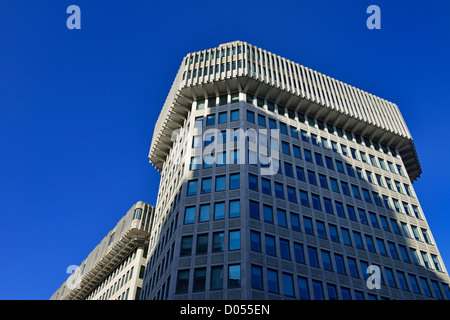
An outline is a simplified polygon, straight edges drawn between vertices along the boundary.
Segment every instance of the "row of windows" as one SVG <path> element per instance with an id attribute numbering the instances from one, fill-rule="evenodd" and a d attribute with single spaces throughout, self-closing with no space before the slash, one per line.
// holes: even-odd
<path id="1" fill-rule="evenodd" d="M 209 66 L 210 67 L 206 66 L 203 68 L 197 68 L 183 73 L 183 79 L 184 81 L 186 77 L 188 80 L 192 78 L 191 77 L 194 79 L 198 77 L 206 76 L 210 75 L 222 73 L 231 71 L 232 70 L 241 69 L 243 64 L 242 65 L 242 60 L 237 60 L 239 61 L 234 61 L 225 63 L 217 64 Z"/>
<path id="2" fill-rule="evenodd" d="M 189 59 L 186 58 L 185 63 L 186 66 L 188 62 L 189 60 L 189 64 L 196 63 L 202 63 L 203 61 L 207 61 L 222 58 L 236 55 L 236 51 L 239 55 L 243 49 L 245 53 L 245 47 L 237 46 L 231 46 L 233 47 L 222 48 L 221 50 L 217 49 L 217 51 L 205 52 L 204 54 L 203 52 L 191 55 Z"/>
<path id="3" fill-rule="evenodd" d="M 238 250 L 241 249 L 241 234 L 239 229 L 234 230 L 227 231 L 227 239 L 225 239 L 225 231 L 218 231 L 213 233 L 211 238 L 211 244 L 209 239 L 210 235 L 207 233 L 198 234 L 194 237 L 193 235 L 189 235 L 183 236 L 181 240 L 180 253 L 180 257 L 187 256 L 191 256 L 193 248 L 195 248 L 195 254 L 197 255 L 206 254 L 210 252 L 215 253 L 224 252 L 226 247 L 230 251 Z M 195 246 L 193 243 L 195 237 Z"/>
<path id="4" fill-rule="evenodd" d="M 376 213 L 370 211 L 367 213 L 363 208 L 356 208 L 352 205 L 345 205 L 339 201 L 334 201 L 326 197 L 323 197 L 317 194 L 312 193 L 299 189 L 299 203 L 305 207 L 311 207 L 316 210 L 320 211 L 324 211 L 329 214 L 334 215 L 367 225 L 372 224 L 372 226 L 379 229 L 381 225 L 378 222 Z M 420 228 L 420 232 L 417 226 L 411 225 L 412 234 L 406 223 L 401 222 L 403 232 L 406 237 L 426 242 L 428 244 L 433 244 L 427 229 Z M 265 178 L 261 178 L 261 190 L 263 194 L 272 195 L 271 181 Z M 274 181 L 274 193 L 277 198 L 285 199 L 283 184 Z M 296 189 L 286 185 L 287 194 L 287 198 L 290 202 L 297 203 L 297 196 Z M 258 177 L 249 173 L 249 189 L 258 191 Z M 386 231 L 391 231 L 387 222 L 386 217 L 380 215 L 381 224 L 382 228 Z M 250 211 L 250 216 L 259 219 L 259 215 L 253 207 L 251 200 Z M 351 185 L 354 197 L 358 199 L 359 191 L 358 186 Z M 347 183 L 341 181 L 341 187 L 345 190 L 344 194 L 350 193 Z M 381 206 L 381 201 L 376 193 L 373 193 L 374 199 L 378 199 L 374 202 Z M 367 201 L 370 197 L 368 190 L 363 189 L 363 194 Z M 400 230 L 398 228 L 393 228 L 394 233 L 401 235 Z M 403 203 L 404 209 L 409 213 L 409 208 L 407 204 Z M 418 208 L 413 205 L 413 209 L 417 217 Z M 388 204 L 388 198 L 384 196 L 385 205 Z"/>
<path id="5" fill-rule="evenodd" d="M 363 291 L 355 290 L 351 296 L 350 289 L 340 285 L 340 296 L 338 293 L 336 285 L 329 283 L 324 283 L 318 280 L 310 279 L 300 276 L 295 277 L 293 273 L 283 272 L 253 264 L 251 267 L 251 284 L 253 289 L 262 290 L 277 294 L 283 293 L 287 297 L 297 297 L 300 299 L 308 299 L 321 300 L 325 299 L 334 300 L 339 299 L 344 300 L 348 300 L 352 299 L 361 300 L 365 299 Z M 225 288 L 232 289 L 241 287 L 241 264 L 231 264 L 227 266 L 219 265 L 208 267 L 201 267 L 192 269 L 183 269 L 177 271 L 176 295 L 190 292 L 202 292 L 206 290 L 221 290 Z M 444 299 L 444 293 L 450 300 L 450 291 L 447 284 L 443 284 L 443 293 L 437 281 L 431 280 L 431 288 L 428 279 L 420 276 L 418 281 L 416 275 L 389 268 L 384 268 L 385 276 L 390 287 L 425 295 L 429 297 L 435 297 L 439 299 Z M 346 260 L 351 261 L 348 266 L 350 274 L 358 272 L 356 260 Z M 338 260 L 339 268 L 345 268 L 344 261 Z M 367 270 L 368 264 L 365 262 L 361 262 L 361 266 Z M 368 299 L 377 299 L 376 295 L 368 294 Z M 382 275 L 381 280 L 382 284 L 386 284 Z M 294 283 L 295 278 L 297 278 L 297 287 Z M 365 273 L 364 278 L 367 279 L 369 275 Z M 207 275 L 210 281 L 207 282 Z"/>
<path id="6" fill-rule="evenodd" d="M 217 192 L 221 191 L 225 191 L 227 186 L 227 175 L 218 175 L 213 178 L 209 177 L 201 178 L 200 189 L 199 191 L 199 186 L 198 179 L 189 180 L 187 184 L 187 196 L 193 196 L 199 194 L 207 194 L 213 191 Z M 228 177 L 228 190 L 231 190 L 240 188 L 240 173 L 231 173 Z"/>
<path id="7" fill-rule="evenodd" d="M 235 199 L 235 200 L 215 202 L 214 204 L 207 203 L 198 205 L 200 209 L 196 210 L 196 206 L 187 206 L 185 209 L 184 224 L 191 224 L 195 222 L 197 215 L 198 222 L 205 222 L 210 221 L 212 215 L 212 220 L 224 220 L 227 213 L 228 218 L 235 218 L 240 217 L 241 213 L 240 204 L 240 199 Z"/>
<path id="8" fill-rule="evenodd" d="M 216 266 L 212 266 L 209 268 L 203 267 L 193 269 L 193 275 L 191 275 L 191 269 L 179 270 L 177 275 L 176 294 L 186 293 L 188 292 L 190 279 L 192 279 L 192 292 L 200 292 L 206 290 L 206 277 L 207 269 L 209 269 L 210 277 L 209 290 L 220 290 L 225 288 L 232 289 L 241 287 L 241 268 L 240 264 L 231 264 L 227 266 L 220 265 Z M 224 275 L 224 270 L 226 271 L 226 275 Z M 226 284 L 224 284 L 224 280 L 226 280 Z"/>
<path id="9" fill-rule="evenodd" d="M 345 218 L 345 210 L 351 220 L 356 221 L 356 213 L 357 211 L 361 221 L 368 225 L 369 221 L 372 227 L 399 235 L 402 235 L 401 230 L 403 231 L 404 236 L 411 238 L 411 234 L 408 224 L 400 221 L 400 228 L 397 220 L 392 218 L 389 219 L 385 216 L 370 212 L 367 218 L 365 210 L 357 208 L 356 212 L 354 207 L 349 205 L 345 207 L 339 202 L 335 202 L 335 206 L 338 216 Z M 262 204 L 263 216 L 263 221 L 267 223 L 276 224 L 282 227 L 288 228 L 288 223 L 290 223 L 290 228 L 295 231 L 302 232 L 299 214 L 292 212 L 288 213 L 284 210 L 279 208 L 275 208 L 266 204 Z M 303 232 L 312 235 L 317 235 L 320 237 L 326 237 L 324 222 L 320 222 L 316 225 L 317 233 L 313 230 L 311 217 L 303 217 Z M 354 232 L 354 242 L 351 241 L 348 229 L 341 228 L 342 238 L 345 245 L 352 246 L 355 242 L 357 249 L 364 249 L 359 232 Z M 260 203 L 250 199 L 249 204 L 249 210 L 250 218 L 260 220 Z M 330 230 L 331 240 L 335 242 L 339 242 L 339 237 L 336 231 L 336 226 L 330 224 Z M 431 244 L 431 240 L 427 230 L 421 228 L 422 235 L 426 243 Z M 422 241 L 417 227 L 411 224 L 411 229 L 417 240 Z M 432 256 L 437 271 L 442 271 L 436 256 Z M 402 253 L 407 251 L 400 244 L 399 246 L 405 261 L 410 262 L 409 258 Z M 427 268 L 431 268 L 429 260 L 424 258 L 424 264 Z M 420 265 L 419 260 L 414 258 L 418 254 L 412 254 L 416 264 Z M 393 255 L 393 251 L 390 247 L 392 257 L 398 259 L 398 254 Z M 367 247 L 369 251 L 375 250 L 373 245 Z"/>
<path id="10" fill-rule="evenodd" d="M 384 153 L 396 157 L 398 156 L 397 151 L 382 144 L 348 131 L 303 114 L 272 103 L 261 98 L 253 96 L 247 92 L 246 97 L 246 102 L 262 108 L 267 104 L 267 110 L 282 116 L 286 115 L 290 118 L 306 124 L 319 130 L 348 140 Z M 311 142 L 316 145 L 339 152 L 338 144 L 332 140 L 329 146 L 327 139 L 322 136 L 320 141 L 317 135 L 289 126 L 279 120 L 279 128 L 281 133 L 306 142 Z M 391 162 L 386 163 L 384 159 L 378 158 L 378 163 L 375 159 L 375 156 L 369 155 L 369 159 L 373 165 L 400 175 L 405 176 L 402 167 Z M 359 150 L 359 156 L 356 149 L 350 148 L 350 153 L 345 145 L 341 145 L 340 152 L 346 156 L 368 163 L 367 157 L 365 153 Z M 267 123 L 264 115 L 247 110 L 247 121 L 255 123 L 265 127 Z M 201 110 L 206 107 L 210 108 L 216 106 L 217 101 L 215 96 L 197 101 L 197 109 Z M 222 105 L 239 101 L 239 92 L 230 94 L 230 100 L 228 100 L 228 95 L 223 95 L 219 97 L 219 105 Z M 269 118 L 268 123 L 270 128 L 277 129 L 277 120 Z"/>
<path id="11" fill-rule="evenodd" d="M 124 271 L 135 258 L 137 254 L 136 249 L 132 253 L 117 266 L 112 271 L 88 296 L 86 299 L 89 299 L 95 296 L 102 290 L 106 287 L 123 271 Z M 118 281 L 111 285 L 109 289 L 104 293 L 100 299 L 107 299 L 113 294 L 117 291 L 117 282 L 121 282 L 120 288 L 128 281 L 132 278 L 133 267 L 125 273 L 124 273 Z"/>
<path id="12" fill-rule="evenodd" d="M 389 197 L 385 195 L 380 196 L 376 191 L 371 192 L 365 188 L 359 188 L 359 186 L 352 184 L 350 185 L 346 182 L 330 177 L 328 183 L 328 177 L 322 174 L 318 174 L 318 180 L 316 174 L 313 170 L 309 170 L 305 173 L 304 169 L 299 166 L 295 166 L 295 171 L 291 164 L 284 162 L 284 168 L 287 177 L 294 178 L 294 171 L 297 180 L 308 183 L 315 186 L 319 185 L 323 188 L 328 190 L 330 189 L 337 193 L 341 193 L 354 199 L 363 200 L 369 204 L 373 203 L 380 207 L 384 207 L 412 217 L 412 213 L 419 219 L 421 218 L 418 207 L 411 204 L 412 211 L 408 203 L 402 201 L 401 205 L 398 199 L 392 198 L 393 207 Z M 261 177 L 261 190 L 263 194 L 272 195 L 272 183 L 270 179 Z M 274 181 L 274 193 L 277 198 L 285 199 L 284 184 Z M 249 173 L 249 189 L 259 191 L 260 189 L 258 176 Z M 294 187 L 286 185 L 287 199 L 291 202 L 297 203 L 297 195 Z M 300 191 L 300 203 L 305 206 L 310 206 L 310 202 L 305 195 L 305 191 Z M 313 194 L 313 205 L 316 210 L 323 210 L 320 201 L 315 201 L 319 196 Z M 331 207 L 325 204 L 325 210 L 330 214 Z M 329 203 L 330 199 L 323 200 Z"/>
<path id="13" fill-rule="evenodd" d="M 315 236 L 324 239 L 329 239 L 333 242 L 340 243 L 362 250 L 366 250 L 372 253 L 378 254 L 398 260 L 402 259 L 404 262 L 411 263 L 410 257 L 406 246 L 398 244 L 398 248 L 394 242 L 375 237 L 375 242 L 372 236 L 343 227 L 338 228 L 336 225 L 319 220 L 313 220 L 312 218 L 303 216 L 303 231 L 307 234 Z M 283 259 L 291 260 L 291 249 L 289 239 L 279 239 L 279 245 L 277 249 L 274 235 L 266 234 L 262 237 L 260 232 L 252 230 L 250 236 L 251 250 L 258 252 L 263 252 L 262 248 L 265 248 L 265 255 L 279 256 Z M 437 271 L 443 272 L 438 256 L 431 254 L 431 261 L 427 252 L 420 251 L 420 255 L 422 260 L 422 264 L 421 263 L 416 249 L 408 248 L 413 261 L 416 265 L 422 265 L 431 270 L 432 268 L 432 262 Z M 295 261 L 301 263 L 305 263 L 303 252 L 303 246 L 297 242 L 293 242 L 293 251 L 295 254 Z M 293 229 L 300 232 L 300 220 L 297 214 L 291 213 L 290 217 Z M 282 210 L 277 210 L 277 216 L 282 225 L 286 223 L 286 213 Z M 318 267 L 317 263 L 312 266 Z"/>
<path id="14" fill-rule="evenodd" d="M 357 177 L 362 181 L 367 181 L 373 184 L 377 184 L 383 188 L 387 188 L 392 191 L 397 192 L 403 195 L 406 194 L 411 197 L 413 197 L 412 191 L 409 185 L 396 180 L 392 181 L 391 178 L 383 177 L 379 174 L 375 174 L 375 178 L 371 171 L 365 169 L 365 175 L 362 168 L 357 167 L 353 168 L 351 164 L 345 163 L 336 159 L 333 161 L 332 157 L 325 156 L 325 162 L 322 155 L 316 152 L 312 153 L 309 149 L 304 149 L 303 153 L 306 162 L 315 163 L 319 166 L 325 167 L 330 170 L 338 172 L 342 174 L 346 174 L 350 177 Z M 293 178 L 295 172 L 298 180 L 305 181 L 305 176 L 302 168 L 297 165 L 294 172 L 293 164 L 284 161 L 282 165 L 279 166 L 278 173 L 282 175 L 284 170 L 285 175 Z M 219 166 L 226 163 L 226 151 L 218 152 L 217 155 L 206 155 L 203 164 L 203 168 L 210 168 L 214 162 Z M 190 170 L 199 170 L 201 162 L 201 156 L 192 156 L 190 164 Z M 282 141 L 281 147 L 282 152 L 287 155 L 291 155 L 291 148 L 288 142 Z M 232 150 L 231 163 L 240 163 L 240 152 L 237 150 Z M 292 150 L 295 158 L 302 159 L 301 150 L 299 146 L 293 145 Z M 256 152 L 248 150 L 248 159 L 250 164 L 256 164 Z M 194 136 L 192 146 L 194 148 L 201 147 L 202 136 Z M 401 213 L 401 208 L 398 204 L 398 200 L 394 200 L 394 209 Z M 209 145 L 213 140 L 213 136 L 209 137 L 205 137 L 205 146 Z M 310 182 L 311 184 L 317 185 L 314 173 Z M 365 197 L 366 201 L 371 202 L 370 197 Z M 334 191 L 339 192 L 339 188 L 333 188 Z M 271 140 L 272 146 L 275 140 Z M 361 199 L 358 191 L 357 196 Z M 226 131 L 222 132 L 226 135 Z M 392 208 L 389 204 L 388 208 Z M 409 213 L 408 209 L 405 213 Z M 277 149 L 277 147 L 271 147 Z"/>
<path id="15" fill-rule="evenodd" d="M 294 282 L 295 276 L 290 273 L 275 270 L 256 265 L 252 265 L 251 270 L 251 280 L 253 289 L 262 290 L 266 288 L 270 292 L 278 294 L 282 292 L 286 296 L 293 297 L 297 297 L 301 299 L 328 300 L 364 300 L 365 298 L 363 291 L 354 290 L 352 298 L 350 288 L 340 286 L 340 296 L 338 293 L 338 286 L 330 283 L 324 283 L 318 280 L 298 276 L 297 281 L 298 287 L 296 288 Z M 393 288 L 400 288 L 405 291 L 411 291 L 417 294 L 423 294 L 429 297 L 433 296 L 427 278 L 419 277 L 420 283 L 420 287 L 416 275 L 396 270 L 396 280 L 393 269 L 389 268 L 384 269 L 389 286 Z M 435 297 L 439 299 L 445 299 L 438 282 L 430 279 Z M 358 276 L 358 271 L 355 259 L 347 258 L 349 272 L 354 276 Z M 322 251 L 322 255 L 328 259 L 324 265 L 331 269 L 331 261 L 329 255 L 323 254 L 327 251 Z M 337 266 L 344 271 L 345 265 L 342 257 L 336 261 Z M 443 284 L 443 289 L 448 299 L 450 299 L 450 291 L 448 285 Z M 376 295 L 368 294 L 368 300 L 377 300 Z M 361 262 L 361 267 L 367 270 L 368 264 L 365 262 Z M 364 277 L 366 281 L 369 275 L 365 273 Z M 382 276 L 382 284 L 385 284 Z M 283 286 L 280 290 L 280 282 Z M 266 273 L 262 274 L 264 268 Z"/>

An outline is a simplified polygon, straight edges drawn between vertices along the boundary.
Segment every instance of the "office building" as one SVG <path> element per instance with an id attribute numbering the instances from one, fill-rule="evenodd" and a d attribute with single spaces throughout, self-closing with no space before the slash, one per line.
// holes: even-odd
<path id="1" fill-rule="evenodd" d="M 422 171 L 413 140 L 397 105 L 245 42 L 235 41 L 185 56 L 156 123 L 149 153 L 150 162 L 161 174 L 161 178 L 141 299 L 450 299 L 449 277 L 413 186 Z M 380 274 L 380 289 L 374 288 L 372 274 L 377 275 Z"/>
<path id="2" fill-rule="evenodd" d="M 142 281 L 144 272 L 150 232 L 153 219 L 154 207 L 140 201 L 133 205 L 112 230 L 103 239 L 88 256 L 73 272 L 58 290 L 52 295 L 51 300 L 132 300 L 139 299 L 142 286 Z"/>

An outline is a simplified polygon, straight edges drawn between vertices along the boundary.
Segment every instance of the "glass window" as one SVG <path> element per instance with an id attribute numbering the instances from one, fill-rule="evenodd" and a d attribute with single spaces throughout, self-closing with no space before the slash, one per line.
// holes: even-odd
<path id="1" fill-rule="evenodd" d="M 433 280 L 431 280 L 431 282 L 435 295 L 439 300 L 443 300 L 442 292 L 441 291 L 437 282 Z"/>
<path id="2" fill-rule="evenodd" d="M 215 267 L 211 267 L 211 282 L 210 289 L 213 290 L 218 290 L 223 288 L 223 266 L 213 266 Z"/>
<path id="3" fill-rule="evenodd" d="M 335 201 L 335 205 L 337 214 L 339 217 L 345 218 L 345 215 L 343 205 L 341 202 Z"/>
<path id="4" fill-rule="evenodd" d="M 330 199 L 326 198 L 323 198 L 324 205 L 325 211 L 326 212 L 329 214 L 334 214 L 333 209 L 332 203 Z"/>
<path id="5" fill-rule="evenodd" d="M 190 256 L 192 253 L 192 248 L 193 236 L 183 236 L 181 242 L 180 256 Z"/>
<path id="6" fill-rule="evenodd" d="M 347 260 L 349 268 L 350 274 L 352 277 L 359 278 L 359 274 L 356 262 L 357 261 L 353 258 L 348 257 Z"/>
<path id="7" fill-rule="evenodd" d="M 188 181 L 187 196 L 197 195 L 197 191 L 198 181 L 196 180 L 190 180 L 192 181 Z"/>
<path id="8" fill-rule="evenodd" d="M 289 143 L 288 143 L 284 141 L 282 141 L 282 152 L 287 155 L 290 155 L 290 147 Z"/>
<path id="9" fill-rule="evenodd" d="M 300 226 L 299 215 L 291 212 L 290 214 L 291 226 L 292 230 L 299 231 L 300 231 Z"/>
<path id="10" fill-rule="evenodd" d="M 404 290 L 408 291 L 409 289 L 406 279 L 405 274 L 403 272 L 399 271 L 397 271 L 397 276 L 400 284 L 400 288 L 403 290 Z"/>
<path id="11" fill-rule="evenodd" d="M 425 278 L 420 277 L 420 281 L 422 286 L 422 288 L 424 291 L 425 295 L 431 297 L 431 292 L 429 287 L 428 282 Z"/>
<path id="12" fill-rule="evenodd" d="M 361 200 L 361 196 L 359 190 L 359 188 L 357 186 L 353 185 L 351 185 L 354 198 L 357 199 Z"/>
<path id="13" fill-rule="evenodd" d="M 368 220 L 367 222 L 366 214 L 364 210 L 360 208 L 358 208 L 358 213 L 360 220 L 361 223 L 368 225 Z"/>
<path id="14" fill-rule="evenodd" d="M 250 173 L 249 174 L 249 189 L 252 190 L 258 191 L 258 178 L 257 176 Z"/>
<path id="15" fill-rule="evenodd" d="M 275 243 L 275 238 L 271 236 L 267 235 L 265 235 L 265 242 L 266 254 L 269 255 L 276 256 Z"/>
<path id="16" fill-rule="evenodd" d="M 265 178 L 261 178 L 262 186 L 262 191 L 264 194 L 271 195 L 271 189 L 270 180 Z"/>
<path id="17" fill-rule="evenodd" d="M 260 233 L 255 231 L 251 231 L 250 234 L 251 245 L 251 249 L 252 251 L 261 252 L 261 238 Z"/>
<path id="18" fill-rule="evenodd" d="M 345 174 L 343 166 L 343 163 L 341 161 L 337 160 L 335 160 L 336 164 L 337 171 L 340 173 Z"/>
<path id="19" fill-rule="evenodd" d="M 197 247 L 196 254 L 203 254 L 207 253 L 208 249 L 208 234 L 201 234 L 197 235 Z"/>
<path id="20" fill-rule="evenodd" d="M 388 241 L 388 247 L 392 257 L 393 258 L 398 260 L 399 258 L 396 248 L 395 244 L 392 242 Z"/>
<path id="21" fill-rule="evenodd" d="M 277 198 L 284 199 L 284 196 L 283 185 L 279 183 L 275 182 L 274 183 L 275 191 L 275 195 Z"/>
<path id="22" fill-rule="evenodd" d="M 211 191 L 211 178 L 204 178 L 202 179 L 201 192 L 203 194 L 212 192 Z"/>
<path id="23" fill-rule="evenodd" d="M 352 246 L 352 242 L 350 236 L 349 230 L 344 228 L 341 228 L 341 230 L 343 241 L 345 245 Z"/>
<path id="24" fill-rule="evenodd" d="M 417 282 L 416 276 L 411 274 L 408 274 L 410 282 L 413 292 L 419 294 L 421 293 Z"/>
<path id="25" fill-rule="evenodd" d="M 278 293 L 279 293 L 278 276 L 278 275 L 277 271 L 269 269 L 267 269 L 268 290 L 269 292 Z"/>
<path id="26" fill-rule="evenodd" d="M 304 149 L 304 153 L 305 159 L 306 161 L 312 163 L 312 155 L 310 150 Z"/>
<path id="27" fill-rule="evenodd" d="M 189 279 L 189 270 L 179 270 L 178 273 L 177 278 L 176 293 L 187 293 L 188 289 Z"/>
<path id="28" fill-rule="evenodd" d="M 320 197 L 318 195 L 312 194 L 311 196 L 313 207 L 316 210 L 322 211 L 321 206 Z"/>
<path id="29" fill-rule="evenodd" d="M 337 230 L 337 227 L 335 225 L 329 224 L 329 227 L 330 237 L 333 242 L 339 243 L 339 238 Z"/>
<path id="30" fill-rule="evenodd" d="M 219 203 L 215 203 L 214 208 L 214 220 L 220 220 L 225 218 L 225 203 L 223 202 L 217 202 Z"/>
<path id="31" fill-rule="evenodd" d="M 209 221 L 210 213 L 210 205 L 208 204 L 203 204 L 205 205 L 201 205 L 200 208 L 199 222 Z"/>
<path id="32" fill-rule="evenodd" d="M 315 153 L 315 161 L 317 165 L 322 166 L 323 166 L 323 162 L 322 155 L 317 153 Z"/>
<path id="33" fill-rule="evenodd" d="M 229 249 L 230 251 L 235 250 L 239 250 L 240 248 L 240 230 L 229 231 Z"/>
<path id="34" fill-rule="evenodd" d="M 255 123 L 255 113 L 251 111 L 247 110 L 247 121 L 250 122 Z"/>
<path id="35" fill-rule="evenodd" d="M 277 209 L 277 215 L 278 225 L 283 227 L 287 227 L 286 211 L 285 213 L 285 211 L 281 209 Z"/>
<path id="36" fill-rule="evenodd" d="M 190 206 L 192 207 L 186 207 L 185 210 L 184 224 L 189 224 L 194 223 L 195 215 L 195 206 Z"/>
<path id="37" fill-rule="evenodd" d="M 321 252 L 322 256 L 322 260 L 323 266 L 324 269 L 329 271 L 333 271 L 331 260 L 330 252 L 322 250 Z"/>
<path id="38" fill-rule="evenodd" d="M 221 191 L 225 190 L 225 176 L 217 176 L 216 179 L 215 191 Z"/>
<path id="39" fill-rule="evenodd" d="M 351 196 L 350 193 L 349 187 L 347 183 L 342 181 L 341 182 L 341 188 L 343 192 L 343 194 L 347 196 Z"/>
<path id="40" fill-rule="evenodd" d="M 330 177 L 330 181 L 331 187 L 333 191 L 338 193 L 340 192 L 339 189 L 338 184 L 336 179 Z"/>
<path id="41" fill-rule="evenodd" d="M 273 211 L 272 207 L 267 205 L 263 205 L 263 210 L 264 220 L 265 222 L 274 223 L 273 216 Z"/>
<path id="42" fill-rule="evenodd" d="M 292 275 L 290 274 L 283 273 L 282 276 L 283 281 L 284 295 L 289 296 L 294 296 L 293 279 Z"/>
<path id="43" fill-rule="evenodd" d="M 346 273 L 343 256 L 339 254 L 334 254 L 335 258 L 335 263 L 337 272 L 341 274 L 346 274 Z"/>
<path id="44" fill-rule="evenodd" d="M 299 277 L 298 278 L 298 282 L 300 299 L 305 300 L 309 300 L 310 298 L 309 291 L 308 280 L 307 278 Z"/>
<path id="45" fill-rule="evenodd" d="M 312 219 L 308 217 L 303 217 L 303 222 L 306 235 L 307 234 L 314 235 L 314 233 L 312 223 Z"/>
<path id="46" fill-rule="evenodd" d="M 367 248 L 369 252 L 376 253 L 375 247 L 373 241 L 372 237 L 368 235 L 365 235 L 365 237 Z"/>
<path id="47" fill-rule="evenodd" d="M 341 290 L 342 300 L 351 300 L 351 296 L 350 289 L 342 287 L 341 286 Z"/>
<path id="48" fill-rule="evenodd" d="M 361 234 L 359 232 L 353 231 L 353 236 L 355 243 L 355 244 L 358 249 L 360 249 L 364 250 L 364 246 L 362 240 Z"/>
<path id="49" fill-rule="evenodd" d="M 240 188 L 240 173 L 232 173 L 234 174 L 230 174 L 230 183 L 229 188 L 232 189 L 236 189 Z"/>
<path id="50" fill-rule="evenodd" d="M 259 220 L 260 219 L 259 214 L 259 203 L 251 200 L 249 201 L 250 213 L 250 218 L 257 219 Z"/>
<path id="51" fill-rule="evenodd" d="M 239 288 L 240 286 L 241 279 L 240 264 L 235 264 L 237 265 L 229 265 L 228 268 L 228 287 L 229 289 L 234 288 Z"/>
<path id="52" fill-rule="evenodd" d="M 239 217 L 240 215 L 240 200 L 233 200 L 229 202 L 229 216 L 230 218 Z"/>
<path id="53" fill-rule="evenodd" d="M 295 145 L 293 145 L 293 153 L 294 157 L 299 159 L 303 158 L 301 156 L 301 152 L 300 147 L 299 147 Z"/>
<path id="54" fill-rule="evenodd" d="M 217 232 L 213 233 L 213 246 L 212 251 L 215 252 L 223 252 L 224 250 L 224 232 Z"/>
<path id="55" fill-rule="evenodd" d="M 321 187 L 327 189 L 328 189 L 328 185 L 326 176 L 321 174 L 319 174 L 319 182 Z"/>
<path id="56" fill-rule="evenodd" d="M 309 264 L 314 267 L 319 267 L 319 265 L 317 253 L 317 249 L 312 247 L 307 246 L 309 247 L 307 247 L 309 262 Z"/>
<path id="57" fill-rule="evenodd" d="M 290 256 L 290 254 L 289 241 L 282 239 L 281 238 L 279 242 L 280 246 L 280 254 L 281 258 L 289 260 L 291 259 Z"/>
<path id="58" fill-rule="evenodd" d="M 426 243 L 428 244 L 432 244 L 431 239 L 429 235 L 427 230 L 422 228 L 421 227 L 422 234 Z"/>
<path id="59" fill-rule="evenodd" d="M 309 207 L 309 201 L 307 192 L 301 190 L 299 191 L 300 195 L 300 201 L 301 205 L 308 207 Z"/>
<path id="60" fill-rule="evenodd" d="M 301 263 L 303 264 L 305 263 L 305 259 L 303 249 L 303 245 L 299 243 L 295 243 L 294 241 L 294 250 L 295 260 L 297 263 Z"/>
<path id="61" fill-rule="evenodd" d="M 379 251 L 381 255 L 386 256 L 387 256 L 387 253 L 384 242 L 382 239 L 376 238 L 378 239 L 376 239 Z"/>
<path id="62" fill-rule="evenodd" d="M 305 176 L 304 169 L 300 167 L 296 166 L 296 171 L 297 179 L 301 181 L 305 181 Z"/>
<path id="63" fill-rule="evenodd" d="M 207 115 L 206 124 L 206 126 L 210 126 L 215 125 L 215 114 L 209 114 L 211 115 Z"/>
<path id="64" fill-rule="evenodd" d="M 324 222 L 317 220 L 316 223 L 317 231 L 318 235 L 320 238 L 327 239 L 327 235 L 326 233 L 325 226 Z"/>
<path id="65" fill-rule="evenodd" d="M 337 290 L 336 286 L 331 284 L 327 284 L 328 301 L 329 300 L 338 300 L 337 291 Z"/>
<path id="66" fill-rule="evenodd" d="M 239 119 L 239 110 L 231 110 L 230 115 L 230 121 L 238 121 Z"/>
<path id="67" fill-rule="evenodd" d="M 252 288 L 257 289 L 263 289 L 262 272 L 262 268 L 259 266 L 252 265 L 251 268 L 251 274 L 252 284 Z"/>
<path id="68" fill-rule="evenodd" d="M 403 261 L 410 263 L 410 260 L 405 246 L 401 245 L 399 245 L 399 248 Z"/>

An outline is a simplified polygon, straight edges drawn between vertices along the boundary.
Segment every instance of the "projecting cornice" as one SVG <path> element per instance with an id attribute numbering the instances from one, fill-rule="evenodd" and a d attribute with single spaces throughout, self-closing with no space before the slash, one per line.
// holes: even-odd
<path id="1" fill-rule="evenodd" d="M 185 57 L 180 68 L 155 126 L 149 157 L 151 163 L 160 171 L 172 144 L 171 136 L 174 129 L 181 127 L 190 110 L 193 101 L 235 92 L 245 92 L 289 109 L 315 118 L 398 150 L 412 181 L 418 178 L 422 171 L 412 138 L 397 105 L 283 58 L 243 42 L 238 41 L 220 45 L 219 47 L 190 54 Z"/>

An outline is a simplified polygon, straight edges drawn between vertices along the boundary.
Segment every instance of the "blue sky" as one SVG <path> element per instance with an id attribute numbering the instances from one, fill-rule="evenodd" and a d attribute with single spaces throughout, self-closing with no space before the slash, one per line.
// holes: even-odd
<path id="1" fill-rule="evenodd" d="M 234 1 L 220 2 L 202 1 L 184 2 L 51 0 L 45 1 L 5 0 L 0 3 L 0 203 L 1 226 L 0 239 L 2 253 L 0 299 L 48 299 L 67 277 L 66 267 L 80 263 L 135 202 L 141 200 L 155 205 L 160 176 L 147 160 L 154 125 L 182 59 L 187 53 L 216 46 L 221 43 L 237 40 L 245 41 L 391 101 L 399 106 L 415 142 L 423 173 L 414 186 L 446 266 L 450 268 L 450 217 L 448 208 L 450 171 L 440 164 L 450 158 L 448 142 L 450 51 L 450 1 L 435 1 Z M 371 3 L 381 7 L 381 30 L 368 30 L 366 9 Z M 66 7 L 76 3 L 81 9 L 81 30 L 68 30 Z"/>

